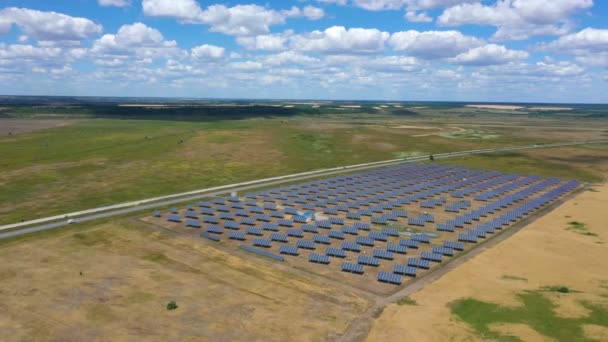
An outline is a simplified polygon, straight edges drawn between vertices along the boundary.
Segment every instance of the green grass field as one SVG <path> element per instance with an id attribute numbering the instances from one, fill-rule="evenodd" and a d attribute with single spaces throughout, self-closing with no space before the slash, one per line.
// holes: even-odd
<path id="1" fill-rule="evenodd" d="M 186 121 L 140 118 L 136 120 L 91 118 L 68 120 L 65 126 L 0 137 L 0 225 L 110 204 L 243 181 L 331 167 L 390 159 L 398 157 L 492 147 L 497 146 L 554 141 L 545 137 L 529 138 L 501 133 L 489 139 L 460 139 L 434 134 L 419 136 L 429 130 L 398 129 L 399 124 L 416 125 L 409 116 L 346 113 L 317 115 L 290 115 L 286 117 L 259 117 Z M 459 165 L 507 171 L 595 180 L 596 176 L 576 168 L 557 167 L 554 163 L 536 160 L 517 154 L 504 154 L 499 157 L 474 157 L 445 161 Z M 442 127 L 442 123 L 435 123 L 432 117 L 421 124 Z"/>
<path id="2" fill-rule="evenodd" d="M 557 286 L 535 291 L 524 292 L 517 295 L 523 305 L 515 307 L 502 306 L 492 303 L 488 303 L 471 298 L 457 301 L 451 307 L 452 313 L 470 325 L 484 340 L 513 341 L 521 341 L 518 337 L 498 334 L 490 329 L 491 324 L 504 323 L 517 323 L 529 325 L 532 329 L 545 336 L 560 341 L 568 342 L 573 341 L 588 341 L 583 332 L 583 325 L 590 324 L 608 327 L 608 308 L 582 301 L 581 305 L 589 310 L 589 314 L 578 318 L 568 318 L 557 315 L 555 311 L 556 305 L 546 297 L 546 292 L 558 292 L 563 293 L 562 287 Z"/>

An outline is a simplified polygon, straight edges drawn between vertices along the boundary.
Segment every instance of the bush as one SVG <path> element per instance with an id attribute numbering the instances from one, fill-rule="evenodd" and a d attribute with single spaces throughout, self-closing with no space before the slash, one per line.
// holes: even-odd
<path id="1" fill-rule="evenodd" d="M 166 309 L 169 310 L 174 310 L 178 308 L 178 304 L 177 306 L 176 301 L 173 300 L 171 301 L 166 305 Z"/>

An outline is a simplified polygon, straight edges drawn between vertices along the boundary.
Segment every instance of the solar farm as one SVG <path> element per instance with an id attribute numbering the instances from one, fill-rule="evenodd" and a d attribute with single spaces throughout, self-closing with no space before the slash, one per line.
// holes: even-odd
<path id="1" fill-rule="evenodd" d="M 581 186 L 578 181 L 477 170 L 433 163 L 427 164 L 406 164 L 248 193 L 240 197 L 217 198 L 164 212 L 159 210 L 141 220 L 170 230 L 202 239 L 205 243 L 216 244 L 244 252 L 254 260 L 268 259 L 352 285 L 363 290 L 386 295 L 392 292 L 506 229 Z"/>

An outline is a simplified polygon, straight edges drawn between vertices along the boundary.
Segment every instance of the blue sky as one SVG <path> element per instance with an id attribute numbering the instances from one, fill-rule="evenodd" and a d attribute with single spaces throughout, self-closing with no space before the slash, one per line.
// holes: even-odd
<path id="1" fill-rule="evenodd" d="M 608 102 L 608 2 L 597 0 L 509 0 L 487 1 L 465 0 L 356 0 L 228 1 L 222 2 L 187 0 L 84 0 L 66 1 L 0 0 L 0 93 L 18 95 L 155 96 L 182 97 L 386 100 L 414 101 L 419 100 L 520 102 Z"/>

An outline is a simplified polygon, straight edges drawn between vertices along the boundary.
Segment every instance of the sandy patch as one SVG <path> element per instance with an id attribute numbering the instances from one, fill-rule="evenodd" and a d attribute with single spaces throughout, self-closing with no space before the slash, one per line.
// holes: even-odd
<path id="1" fill-rule="evenodd" d="M 27 119 L 0 119 L 0 134 L 3 135 L 24 133 L 36 131 L 46 129 L 65 126 L 74 123 L 78 121 L 72 120 L 68 121 L 64 120 L 49 120 Z"/>
<path id="2" fill-rule="evenodd" d="M 590 325 L 584 325 L 583 327 L 584 335 L 588 338 L 593 339 L 599 341 L 608 341 L 608 327 L 598 326 L 599 325 L 594 325 L 588 324 Z"/>
<path id="3" fill-rule="evenodd" d="M 361 108 L 361 106 L 359 105 L 340 105 L 341 108 Z"/>
<path id="4" fill-rule="evenodd" d="M 608 183 L 597 188 L 598 192 L 584 192 L 528 226 L 518 233 L 489 250 L 478 255 L 410 297 L 418 302 L 417 306 L 400 306 L 393 304 L 386 307 L 382 315 L 376 320 L 368 337 L 370 341 L 385 340 L 392 336 L 400 336 L 409 341 L 433 341 L 479 339 L 467 324 L 456 319 L 450 312 L 449 303 L 464 298 L 471 298 L 503 305 L 521 305 L 515 295 L 525 290 L 536 290 L 544 286 L 562 285 L 581 292 L 568 294 L 572 299 L 556 300 L 552 294 L 547 296 L 557 304 L 556 314 L 568 318 L 585 313 L 576 303 L 575 299 L 606 303 L 606 299 L 599 296 L 604 290 L 599 288 L 608 280 L 608 249 L 605 244 L 608 233 L 608 216 L 604 214 L 608 205 Z M 597 236 L 585 236 L 566 230 L 567 223 L 573 220 L 584 222 Z M 518 334 L 517 327 L 512 334 Z M 516 277 L 525 280 L 515 281 Z"/>
<path id="5" fill-rule="evenodd" d="M 539 333 L 527 325 L 523 324 L 495 324 L 491 326 L 491 330 L 506 335 L 518 337 L 521 341 L 534 342 L 536 341 L 541 342 L 551 342 L 555 340 L 544 336 Z"/>
<path id="6" fill-rule="evenodd" d="M 522 106 L 508 105 L 492 105 L 486 104 L 488 105 L 466 105 L 465 107 L 475 108 L 484 109 L 495 109 L 514 110 L 526 108 Z"/>
<path id="7" fill-rule="evenodd" d="M 430 130 L 434 130 L 441 129 L 440 127 L 422 126 L 410 125 L 399 125 L 391 128 L 404 129 L 419 129 Z"/>

